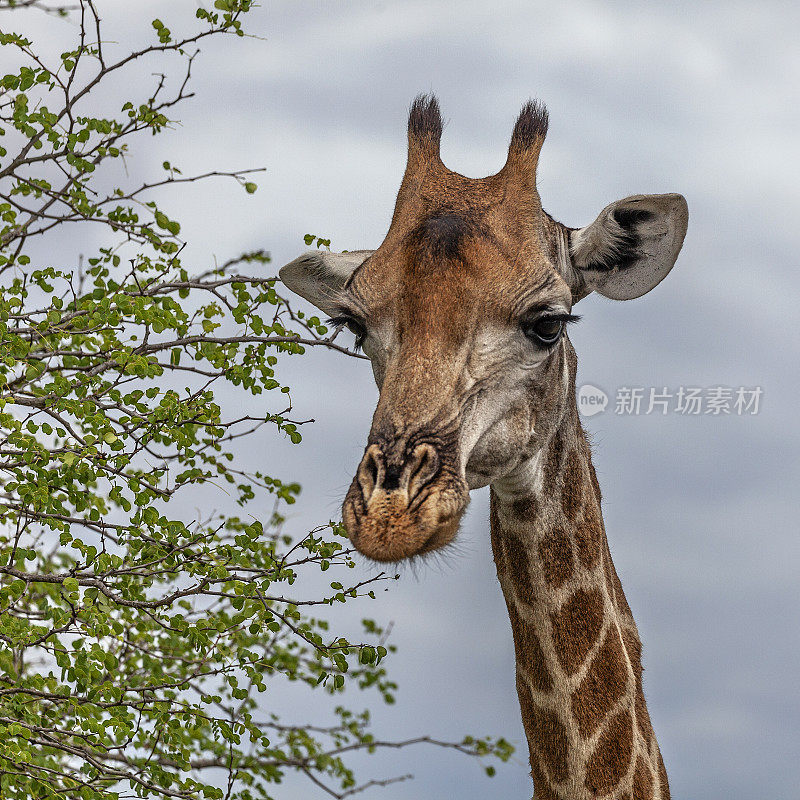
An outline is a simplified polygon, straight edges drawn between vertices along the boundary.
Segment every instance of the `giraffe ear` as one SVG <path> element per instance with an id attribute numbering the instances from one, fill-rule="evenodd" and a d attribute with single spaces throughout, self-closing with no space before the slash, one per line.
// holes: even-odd
<path id="1" fill-rule="evenodd" d="M 625 300 L 640 297 L 655 287 L 671 270 L 683 244 L 688 222 L 688 208 L 685 198 L 677 193 L 656 195 L 634 195 L 608 205 L 591 225 L 570 232 L 570 249 L 573 266 L 585 291 L 581 295 L 594 291 L 610 299 Z"/>
<path id="2" fill-rule="evenodd" d="M 335 253 L 321 251 L 309 251 L 282 267 L 279 272 L 280 279 L 290 290 L 304 298 L 328 315 L 334 315 L 337 311 L 336 297 L 352 274 L 374 251 L 367 250 Z"/>

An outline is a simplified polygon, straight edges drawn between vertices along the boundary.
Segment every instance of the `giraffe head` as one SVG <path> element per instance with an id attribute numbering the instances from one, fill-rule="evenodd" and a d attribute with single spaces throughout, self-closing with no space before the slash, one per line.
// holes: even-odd
<path id="1" fill-rule="evenodd" d="M 365 555 L 378 561 L 394 561 L 435 550 L 453 540 L 472 489 L 510 479 L 534 458 L 571 403 L 576 359 L 565 331 L 574 304 L 593 290 L 614 300 L 640 297 L 663 279 L 674 264 L 685 235 L 688 216 L 685 199 L 678 194 L 632 196 L 607 206 L 593 223 L 579 230 L 565 227 L 544 213 L 536 187 L 536 167 L 547 128 L 547 112 L 539 103 L 527 103 L 515 124 L 505 166 L 494 176 L 472 180 L 446 168 L 438 155 L 442 123 L 436 98 L 420 96 L 410 109 L 408 160 L 389 230 L 378 250 L 343 253 L 309 252 L 282 268 L 282 282 L 329 315 L 335 324 L 348 326 L 371 361 L 380 395 L 363 458 L 344 502 L 343 519 L 354 545 Z"/>

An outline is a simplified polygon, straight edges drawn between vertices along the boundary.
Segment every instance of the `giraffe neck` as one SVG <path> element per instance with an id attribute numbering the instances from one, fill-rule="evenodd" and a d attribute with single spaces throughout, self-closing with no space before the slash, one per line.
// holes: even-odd
<path id="1" fill-rule="evenodd" d="M 600 495 L 588 444 L 573 404 L 541 453 L 508 478 L 493 485 L 491 495 L 491 524 L 493 552 L 514 635 L 518 691 L 537 800 L 585 800 L 608 796 L 617 800 L 669 800 L 667 777 L 642 692 L 641 647 L 637 629 L 612 562 L 601 515 Z"/>

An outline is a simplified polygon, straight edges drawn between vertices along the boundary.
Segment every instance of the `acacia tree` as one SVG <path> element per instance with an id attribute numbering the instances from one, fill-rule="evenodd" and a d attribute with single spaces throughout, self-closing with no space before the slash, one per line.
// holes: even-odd
<path id="1" fill-rule="evenodd" d="M 125 156 L 129 174 L 137 175 L 132 147 L 141 136 L 165 131 L 186 99 L 198 43 L 207 37 L 241 36 L 251 0 L 216 0 L 211 10 L 196 8 L 196 30 L 178 35 L 154 19 L 152 40 L 126 52 L 104 43 L 100 13 L 90 0 L 75 3 L 75 47 L 54 57 L 8 27 L 25 8 L 67 13 L 68 7 L 31 0 L 0 0 L 4 13 L 0 45 L 19 65 L 0 80 L 0 642 L 0 796 L 7 798 L 268 798 L 287 771 L 302 772 L 322 793 L 341 798 L 397 778 L 357 782 L 347 755 L 413 743 L 378 740 L 369 731 L 369 714 L 336 706 L 332 722 L 281 720 L 270 712 L 269 688 L 282 678 L 335 697 L 348 687 L 369 690 L 391 703 L 395 687 L 383 664 L 391 648 L 380 625 L 364 619 L 362 641 L 332 633 L 326 611 L 370 595 L 384 574 L 361 581 L 346 578 L 354 563 L 341 525 L 333 521 L 306 534 L 288 529 L 282 511 L 299 493 L 299 485 L 238 465 L 237 445 L 253 439 L 261 449 L 271 432 L 301 442 L 300 422 L 292 419 L 288 388 L 276 374 L 279 357 L 297 357 L 316 345 L 345 352 L 317 318 L 294 312 L 278 293 L 265 251 L 241 254 L 220 267 L 204 269 L 183 263 L 179 222 L 156 201 L 156 189 L 218 177 L 238 182 L 249 195 L 257 190 L 249 170 L 187 175 L 165 160 L 161 176 L 120 185 L 108 181 L 108 166 Z M 183 64 L 176 79 L 161 75 L 141 96 L 121 97 L 112 113 L 92 103 L 98 88 L 146 59 L 170 56 Z M 40 257 L 55 232 L 100 225 L 106 242 L 81 265 L 60 264 L 55 253 Z M 413 740 L 506 760 L 512 751 L 506 741 L 484 738 L 445 743 L 424 737 Z M 221 484 L 227 488 L 231 508 L 196 508 Z M 236 393 L 235 412 L 216 395 Z M 319 573 L 327 570 L 328 591 L 319 592 Z"/>

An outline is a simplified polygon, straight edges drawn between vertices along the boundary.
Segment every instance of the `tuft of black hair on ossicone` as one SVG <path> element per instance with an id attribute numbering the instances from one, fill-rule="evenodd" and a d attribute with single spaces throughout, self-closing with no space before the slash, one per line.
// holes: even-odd
<path id="1" fill-rule="evenodd" d="M 548 130 L 549 116 L 545 105 L 537 100 L 529 100 L 523 107 L 517 120 L 513 131 L 510 148 L 523 150 L 536 145 L 540 145 Z"/>
<path id="2" fill-rule="evenodd" d="M 443 125 L 437 98 L 432 94 L 420 94 L 414 100 L 411 106 L 408 123 L 409 138 L 421 142 L 429 142 L 438 145 L 442 133 Z"/>

